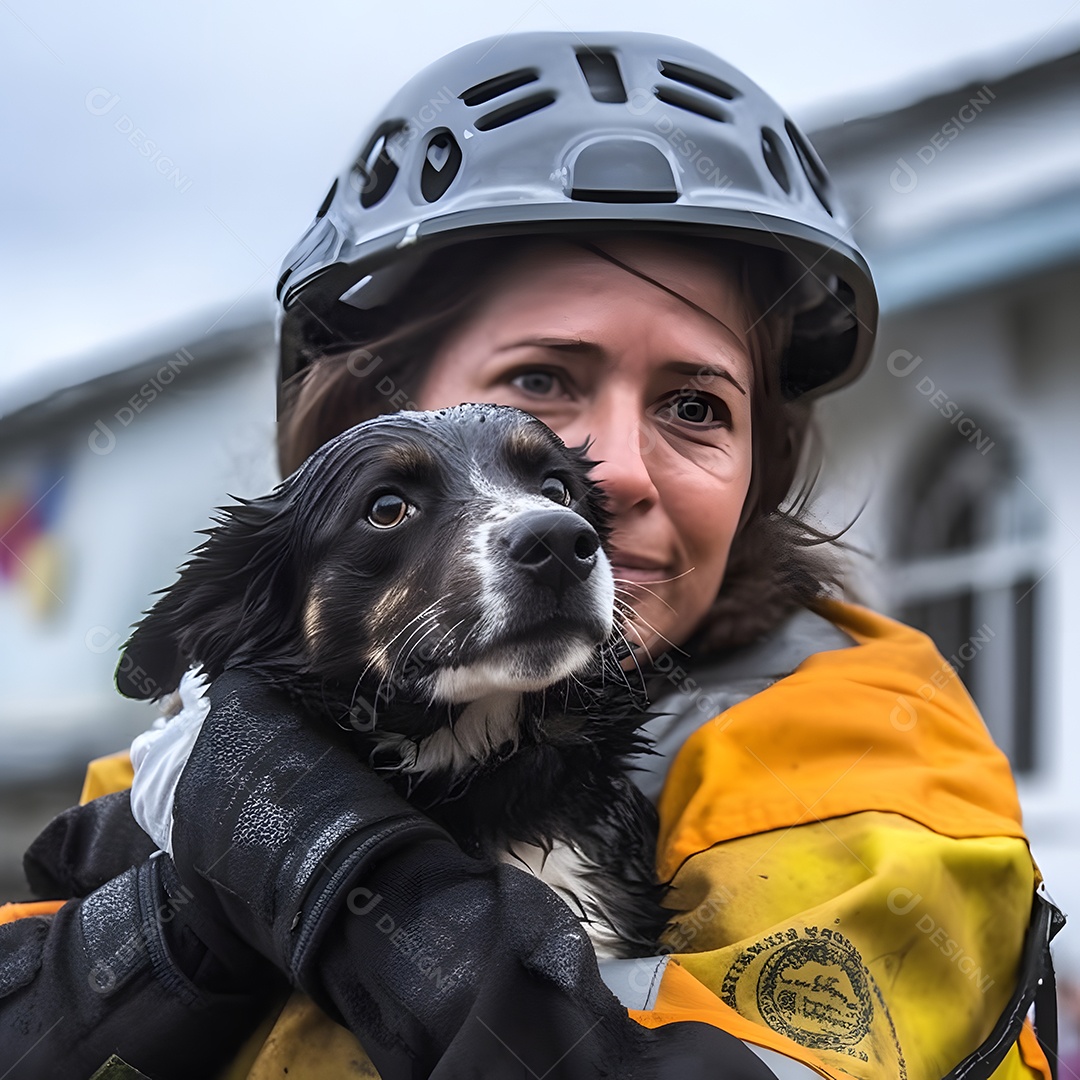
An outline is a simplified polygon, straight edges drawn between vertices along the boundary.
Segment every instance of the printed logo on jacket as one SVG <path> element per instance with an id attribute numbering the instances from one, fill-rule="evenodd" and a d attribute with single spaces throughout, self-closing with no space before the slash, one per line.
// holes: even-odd
<path id="1" fill-rule="evenodd" d="M 726 971 L 720 995 L 728 1006 L 829 1059 L 836 1056 L 838 1067 L 857 1076 L 880 1075 L 881 1062 L 895 1062 L 895 1077 L 906 1080 L 907 1071 L 893 1023 L 877 984 L 856 949 L 838 930 L 800 925 L 766 936 L 743 950 Z"/>

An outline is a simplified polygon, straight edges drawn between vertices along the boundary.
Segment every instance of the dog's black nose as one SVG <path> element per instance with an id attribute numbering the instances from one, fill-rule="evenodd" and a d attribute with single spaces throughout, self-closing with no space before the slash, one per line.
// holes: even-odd
<path id="1" fill-rule="evenodd" d="M 511 559 L 539 582 L 550 587 L 560 596 L 570 586 L 586 579 L 596 564 L 600 541 L 594 529 L 578 515 L 564 511 L 539 511 L 524 513 L 509 523 L 501 538 Z"/>

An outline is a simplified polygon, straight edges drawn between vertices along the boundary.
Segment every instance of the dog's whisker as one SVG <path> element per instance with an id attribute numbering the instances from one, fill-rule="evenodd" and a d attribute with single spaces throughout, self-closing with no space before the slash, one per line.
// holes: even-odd
<path id="1" fill-rule="evenodd" d="M 611 657 L 611 664 L 605 665 L 618 674 L 628 687 L 627 670 L 623 667 L 614 642 L 606 647 Z M 619 640 L 626 649 L 626 655 L 635 660 L 635 665 L 640 675 L 640 668 L 637 664 L 633 648 L 628 640 L 624 631 L 621 627 L 617 627 L 616 631 Z M 644 679 L 641 684 L 644 685 Z"/>
<path id="2" fill-rule="evenodd" d="M 638 638 L 638 647 L 645 653 L 650 665 L 655 665 L 655 659 L 645 642 L 644 636 L 636 625 L 631 625 L 627 629 L 636 634 Z M 637 650 L 633 650 L 632 655 L 637 664 Z"/>
<path id="3" fill-rule="evenodd" d="M 350 699 L 350 712 L 355 705 L 356 697 L 364 680 L 377 661 L 378 656 L 371 659 L 360 672 L 354 684 Z M 378 698 L 389 674 L 388 672 L 381 677 L 374 694 L 374 701 L 370 703 L 373 711 L 372 722 L 375 723 L 376 719 Z M 408 630 L 410 626 L 419 619 L 423 618 L 425 613 L 434 605 L 430 605 L 408 621 L 396 635 L 391 640 L 390 644 Z"/>
<path id="4" fill-rule="evenodd" d="M 459 652 L 465 648 L 471 637 L 479 631 L 482 625 L 479 619 L 468 632 L 464 638 L 459 644 Z"/>
<path id="5" fill-rule="evenodd" d="M 411 625 L 419 620 L 423 619 L 431 613 L 433 608 L 435 608 L 447 598 L 446 596 L 441 596 L 423 609 L 406 622 L 396 634 L 390 639 L 384 643 L 383 648 L 388 652 L 390 648 L 397 640 Z"/>
<path id="6" fill-rule="evenodd" d="M 439 629 L 440 625 L 437 620 L 433 620 L 429 626 L 417 639 L 410 648 L 408 653 L 402 662 L 402 668 L 407 665 L 413 654 L 420 645 L 429 634 Z"/>
<path id="7" fill-rule="evenodd" d="M 434 610 L 447 597 L 440 597 L 418 612 L 402 625 L 400 629 L 392 637 L 382 644 L 382 649 L 388 654 L 391 646 L 416 623 L 433 616 Z"/>
<path id="8" fill-rule="evenodd" d="M 586 683 L 574 672 L 570 672 L 568 676 L 568 681 L 572 682 L 583 690 L 588 690 Z"/>
<path id="9" fill-rule="evenodd" d="M 619 634 L 629 651 L 629 655 L 632 660 L 643 690 L 645 689 L 646 681 L 636 656 L 635 651 L 626 637 L 620 629 Z M 616 662 L 616 667 L 622 674 L 626 685 L 628 689 L 633 690 L 628 679 L 626 670 L 622 667 L 621 663 Z"/>
<path id="10" fill-rule="evenodd" d="M 353 703 L 355 703 L 355 695 L 358 691 L 360 685 L 377 662 L 381 656 L 385 657 L 388 653 L 390 646 L 416 622 L 423 619 L 429 612 L 447 597 L 441 597 L 408 620 L 394 636 L 387 642 L 382 647 L 362 669 L 357 678 L 353 693 Z M 385 674 L 376 691 L 376 698 L 385 678 Z"/>
<path id="11" fill-rule="evenodd" d="M 438 629 L 439 624 L 436 616 L 429 616 L 426 622 L 428 629 L 424 629 L 425 624 L 423 623 L 412 630 L 399 650 L 397 655 L 391 663 L 389 669 L 380 681 L 380 689 L 383 683 L 388 682 L 393 685 L 394 674 L 399 662 L 403 669 L 418 645 L 432 630 Z"/>
<path id="12" fill-rule="evenodd" d="M 650 579 L 653 584 L 669 583 L 680 579 L 695 571 L 697 567 L 690 567 L 681 574 L 665 579 Z M 615 578 L 616 581 L 631 581 L 631 579 Z M 640 582 L 635 581 L 631 582 L 636 585 L 644 584 Z"/>
<path id="13" fill-rule="evenodd" d="M 409 633 L 410 638 L 415 624 L 420 623 L 432 618 L 436 619 L 440 616 L 438 611 L 434 611 L 447 597 L 441 596 L 409 619 L 394 636 L 380 646 L 378 653 L 366 667 L 362 673 L 361 678 L 369 671 L 380 655 L 384 658 L 389 656 L 391 646 L 404 634 Z M 390 669 L 392 672 L 393 663 L 391 663 Z"/>
<path id="14" fill-rule="evenodd" d="M 466 621 L 467 616 L 463 616 L 460 620 L 451 627 L 436 644 L 436 648 L 442 645 L 446 640 L 462 623 Z"/>
<path id="15" fill-rule="evenodd" d="M 659 631 L 634 608 L 634 621 L 627 627 L 638 632 L 641 646 L 648 654 L 648 650 L 645 644 L 643 638 L 635 623 L 640 623 L 669 647 L 685 656 L 689 656 L 689 653 L 682 649 Z M 651 663 L 654 661 L 650 653 L 649 658 Z"/>
<path id="16" fill-rule="evenodd" d="M 406 668 L 414 653 L 431 633 L 441 628 L 438 616 L 432 614 L 427 621 L 426 628 L 420 627 L 411 635 L 402 646 L 397 657 L 391 667 L 391 674 L 400 663 L 402 671 Z"/>
<path id="17" fill-rule="evenodd" d="M 668 608 L 673 614 L 677 614 L 676 609 L 653 590 L 647 587 L 642 582 L 636 582 L 625 579 L 614 579 L 616 586 L 616 590 L 626 592 L 629 587 L 633 587 L 638 589 L 642 592 L 647 593 Z"/>
<path id="18" fill-rule="evenodd" d="M 626 630 L 633 626 L 638 615 L 634 607 L 617 596 L 615 599 L 615 610 L 622 618 L 622 624 L 620 629 Z"/>

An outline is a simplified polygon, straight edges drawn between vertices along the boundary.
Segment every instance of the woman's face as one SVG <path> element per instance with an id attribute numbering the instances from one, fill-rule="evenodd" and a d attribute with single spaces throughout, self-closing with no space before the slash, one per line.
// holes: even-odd
<path id="1" fill-rule="evenodd" d="M 617 587 L 634 611 L 628 640 L 640 641 L 651 658 L 690 637 L 717 594 L 751 479 L 751 363 L 746 336 L 751 318 L 732 274 L 709 256 L 649 237 L 625 236 L 599 243 L 605 251 L 699 305 L 704 312 L 590 251 L 554 237 L 524 251 L 498 272 L 483 304 L 441 344 L 416 399 L 419 408 L 434 409 L 471 401 L 512 405 L 536 415 L 571 446 L 592 438 L 589 456 L 601 462 L 591 475 L 603 484 L 615 519 L 610 551 Z"/>

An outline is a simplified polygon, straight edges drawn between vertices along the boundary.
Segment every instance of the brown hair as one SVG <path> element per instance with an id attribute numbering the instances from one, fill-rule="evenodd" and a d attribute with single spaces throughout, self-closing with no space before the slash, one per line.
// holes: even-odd
<path id="1" fill-rule="evenodd" d="M 810 404 L 786 401 L 781 394 L 779 360 L 790 338 L 793 317 L 783 303 L 788 284 L 778 255 L 769 250 L 727 240 L 716 242 L 717 258 L 735 267 L 755 318 L 748 335 L 754 373 L 751 403 L 753 458 L 751 483 L 720 590 L 687 647 L 695 655 L 711 654 L 757 640 L 799 607 L 838 590 L 842 579 L 839 533 L 826 534 L 807 521 L 807 506 L 821 470 L 821 447 Z M 502 237 L 466 242 L 434 252 L 393 302 L 360 315 L 347 312 L 334 322 L 342 343 L 332 349 L 301 351 L 306 366 L 282 386 L 279 404 L 278 455 L 282 476 L 290 474 L 312 452 L 330 438 L 362 420 L 410 406 L 442 341 L 469 317 L 485 287 L 508 257 L 519 252 L 533 237 Z M 802 465 L 804 477 L 790 505 L 782 505 L 791 492 Z M 665 239 L 697 245 L 709 242 L 665 234 Z M 602 242 L 599 232 L 587 239 Z"/>

